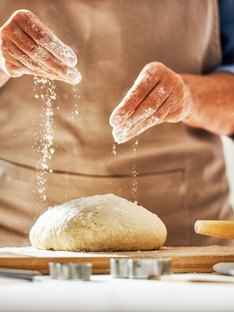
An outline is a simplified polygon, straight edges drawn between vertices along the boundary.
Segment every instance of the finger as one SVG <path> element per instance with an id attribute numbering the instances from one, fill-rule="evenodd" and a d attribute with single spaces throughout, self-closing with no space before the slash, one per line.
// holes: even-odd
<path id="1" fill-rule="evenodd" d="M 166 91 L 168 90 L 164 87 L 164 82 L 160 82 L 147 97 L 136 109 L 134 113 L 128 118 L 124 125 L 120 126 L 126 128 L 130 130 L 131 129 L 138 126 L 139 125 L 145 120 L 156 112 L 160 106 L 161 105 L 163 105 L 164 101 L 168 98 L 170 90 Z"/>
<path id="2" fill-rule="evenodd" d="M 167 101 L 157 110 L 156 115 L 162 122 L 171 122 L 175 123 L 183 120 L 186 116 L 189 110 L 189 106 L 190 100 L 189 93 L 185 85 L 184 84 L 180 84 L 179 88 L 175 89 L 172 93 Z"/>
<path id="3" fill-rule="evenodd" d="M 76 79 L 74 83 L 74 79 L 72 80 L 69 75 L 63 75 L 59 73 L 54 71 L 53 69 L 48 67 L 43 64 L 33 60 L 30 56 L 24 53 L 12 42 L 8 40 L 5 40 L 3 50 L 5 59 L 6 58 L 8 58 L 8 54 L 9 55 L 13 57 L 20 62 L 30 70 L 26 72 L 34 75 L 38 73 L 43 76 L 52 77 L 53 75 L 53 79 L 60 80 L 70 83 L 75 84 L 77 80 Z M 24 74 L 26 69 L 22 68 L 23 72 L 22 73 Z"/>
<path id="4" fill-rule="evenodd" d="M 10 75 L 12 77 L 19 77 L 23 75 L 24 74 L 30 75 L 34 75 L 47 78 L 59 80 L 63 80 L 56 76 L 56 74 L 51 71 L 45 72 L 47 71 L 40 71 L 34 70 L 36 69 L 31 70 L 19 61 L 9 55 L 8 56 L 6 62 L 7 71 Z"/>
<path id="5" fill-rule="evenodd" d="M 35 60 L 38 64 L 42 64 L 49 69 L 55 72 L 65 80 L 70 81 L 75 84 L 80 83 L 80 74 L 75 67 L 69 67 L 64 64 L 59 60 L 54 57 L 51 53 L 36 43 L 16 25 L 13 32 L 10 33 L 10 38 L 12 41 L 18 48 L 20 50 L 30 57 L 30 59 Z"/>
<path id="6" fill-rule="evenodd" d="M 118 144 L 124 143 L 139 135 L 143 132 L 156 125 L 163 123 L 163 121 L 159 121 L 158 118 L 153 115 L 152 115 L 143 122 L 136 128 L 135 128 L 126 135 L 128 136 L 122 137 L 120 138 L 115 136 L 114 131 L 113 132 L 113 136 L 115 140 Z"/>
<path id="7" fill-rule="evenodd" d="M 21 64 L 27 67 L 32 70 L 43 70 L 44 68 L 42 65 L 34 61 L 27 55 L 20 50 L 13 42 L 9 41 L 5 41 L 4 46 L 2 49 L 3 51 L 3 55 L 6 60 L 10 59 L 10 57 L 15 59 L 16 60 L 20 61 Z"/>
<path id="8" fill-rule="evenodd" d="M 16 22 L 21 27 L 23 31 L 27 34 L 39 45 L 43 47 L 54 55 L 58 59 L 71 67 L 75 66 L 77 63 L 77 59 L 76 55 L 70 47 L 66 45 L 53 34 L 50 29 L 43 24 L 36 15 L 31 12 L 27 10 L 21 10 L 16 12 L 12 20 Z"/>
<path id="9" fill-rule="evenodd" d="M 167 122 L 172 123 L 176 123 L 182 120 L 183 112 L 183 108 L 177 108 L 175 111 L 171 112 L 171 104 L 169 98 L 164 102 L 165 106 L 164 110 L 160 113 L 158 111 L 154 114 L 145 120 L 139 125 L 136 127 L 132 129 L 127 133 L 125 131 L 125 135 L 121 135 L 113 129 L 113 136 L 115 141 L 120 144 L 126 142 L 130 140 L 134 137 L 141 134 L 143 132 L 156 125 L 163 124 L 161 123 Z"/>
<path id="10" fill-rule="evenodd" d="M 130 140 L 143 132 L 148 129 L 157 124 L 158 125 L 163 122 L 158 121 L 158 119 L 153 116 L 148 117 L 143 123 L 136 128 L 129 132 L 124 136 L 120 136 L 116 135 L 115 130 L 115 128 L 114 128 L 112 133 L 115 141 L 119 144 L 124 143 Z"/>
<path id="11" fill-rule="evenodd" d="M 177 90 L 181 89 L 181 82 L 177 75 L 169 71 L 165 71 L 160 82 L 146 98 L 137 108 L 133 114 L 119 127 L 116 127 L 113 132 L 115 136 L 122 140 L 131 132 L 134 132 L 134 128 L 138 128 L 141 124 L 151 116 L 154 116 L 154 120 L 158 119 L 159 122 L 161 120 L 159 119 L 169 112 L 170 109 L 174 100 L 178 100 L 177 94 Z M 159 112 L 159 116 L 155 113 L 162 107 Z"/>
<path id="12" fill-rule="evenodd" d="M 110 117 L 110 125 L 113 127 L 118 127 L 126 121 L 129 117 L 134 112 L 137 107 L 145 98 L 159 82 L 159 76 L 157 76 L 157 71 L 156 73 L 155 66 L 150 65 L 146 66 L 139 75 L 131 88 L 120 104 L 115 108 Z"/>
<path id="13" fill-rule="evenodd" d="M 180 84 L 179 87 L 175 88 L 168 98 L 164 101 L 162 105 L 155 111 L 154 116 L 158 118 L 159 121 L 163 121 L 170 112 L 172 112 L 176 111 L 182 107 L 183 105 L 183 95 L 184 97 L 183 90 L 183 89 Z"/>
<path id="14" fill-rule="evenodd" d="M 20 77 L 25 73 L 26 73 L 27 69 L 24 65 L 19 62 L 19 61 L 13 59 L 11 60 L 6 60 L 5 64 L 7 73 L 10 76 L 15 78 Z"/>

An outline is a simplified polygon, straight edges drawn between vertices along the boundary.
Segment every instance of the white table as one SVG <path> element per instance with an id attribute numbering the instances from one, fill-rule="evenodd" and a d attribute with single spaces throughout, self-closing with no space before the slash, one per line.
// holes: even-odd
<path id="1" fill-rule="evenodd" d="M 0 311 L 12 311 L 16 312 L 21 311 L 27 312 L 46 311 L 66 312 L 75 311 L 100 311 L 105 312 L 132 311 L 136 312 L 159 311 L 202 312 L 217 311 L 219 312 L 234 311 L 234 283 L 213 283 L 162 281 L 113 279 L 109 276 L 104 276 L 98 275 L 93 277 L 91 282 L 74 281 L 64 281 L 50 280 L 44 277 L 41 281 L 31 282 L 13 281 L 5 282 L 0 280 Z"/>

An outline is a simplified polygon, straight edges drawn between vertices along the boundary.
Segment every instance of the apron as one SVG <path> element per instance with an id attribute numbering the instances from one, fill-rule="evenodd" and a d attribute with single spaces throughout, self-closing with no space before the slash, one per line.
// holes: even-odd
<path id="1" fill-rule="evenodd" d="M 172 124 L 164 124 L 151 128 L 139 136 L 137 146 L 135 139 L 118 146 L 114 145 L 108 120 L 111 113 L 130 87 L 145 64 L 154 61 L 159 61 L 178 73 L 205 74 L 221 63 L 218 17 L 216 1 L 210 0 L 135 0 L 88 0 L 14 1 L 0 0 L 0 21 L 2 25 L 16 9 L 30 9 L 78 54 L 78 67 L 84 77 L 75 92 L 72 86 L 62 82 L 55 82 L 57 97 L 53 104 L 54 154 L 49 163 L 49 170 L 46 174 L 46 199 L 42 202 L 38 193 L 37 180 L 39 155 L 34 143 L 38 134 L 38 125 L 44 121 L 39 119 L 45 103 L 34 96 L 40 91 L 40 86 L 35 86 L 32 76 L 11 79 L 0 90 L 0 246 L 28 245 L 28 233 L 35 220 L 48 206 L 64 202 L 75 198 L 111 192 L 130 200 L 137 200 L 139 204 L 157 214 L 164 222 L 168 230 L 166 245 L 191 245 L 230 244 L 231 242 L 203 236 L 199 236 L 194 233 L 193 227 L 196 219 L 233 219 L 232 211 L 228 201 L 228 191 L 222 147 L 220 138 L 205 131 L 189 127 L 182 123 Z M 79 114 L 74 113 L 78 106 Z"/>

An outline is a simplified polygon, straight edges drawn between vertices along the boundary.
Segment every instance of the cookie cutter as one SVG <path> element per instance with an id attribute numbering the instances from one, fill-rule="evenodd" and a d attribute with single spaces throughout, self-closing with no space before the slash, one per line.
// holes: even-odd
<path id="1" fill-rule="evenodd" d="M 49 265 L 49 274 L 52 279 L 67 280 L 76 280 L 89 281 L 92 274 L 92 263 L 60 263 L 50 262 Z"/>
<path id="2" fill-rule="evenodd" d="M 117 278 L 141 279 L 149 279 L 158 278 L 162 275 L 167 275 L 172 274 L 172 259 L 170 258 L 114 258 L 110 258 L 110 273 L 112 277 Z"/>
<path id="3" fill-rule="evenodd" d="M 129 276 L 129 271 L 128 258 L 111 258 L 110 261 L 110 273 L 112 277 L 117 278 L 128 278 Z"/>
<path id="4" fill-rule="evenodd" d="M 221 262 L 219 263 L 215 263 L 217 264 L 213 265 L 213 269 L 216 273 L 226 275 L 234 276 L 234 262 Z"/>

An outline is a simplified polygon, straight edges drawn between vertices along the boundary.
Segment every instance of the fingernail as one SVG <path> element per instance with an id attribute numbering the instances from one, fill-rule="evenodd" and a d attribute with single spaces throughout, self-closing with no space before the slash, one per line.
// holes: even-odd
<path id="1" fill-rule="evenodd" d="M 127 128 L 116 129 L 115 127 L 112 132 L 114 139 L 117 143 L 121 143 L 125 142 L 126 139 L 128 135 L 128 131 L 129 132 Z"/>
<path id="2" fill-rule="evenodd" d="M 80 83 L 80 82 L 82 78 L 82 77 L 79 71 L 75 68 L 69 68 L 67 71 L 67 75 L 68 79 L 72 82 L 71 83 L 75 85 Z"/>
<path id="3" fill-rule="evenodd" d="M 123 121 L 122 120 L 121 116 L 117 115 L 111 115 L 109 121 L 111 126 L 114 127 L 119 127 Z"/>

